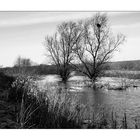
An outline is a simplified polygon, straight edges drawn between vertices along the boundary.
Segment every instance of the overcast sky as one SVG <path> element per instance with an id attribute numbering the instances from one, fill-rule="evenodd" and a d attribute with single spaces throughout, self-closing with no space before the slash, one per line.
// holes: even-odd
<path id="1" fill-rule="evenodd" d="M 43 44 L 45 36 L 49 34 L 53 34 L 56 30 L 56 26 L 62 22 L 68 20 L 74 20 L 83 19 L 89 17 L 90 17 L 95 13 L 93 12 L 0 12 L 0 65 L 7 66 L 12 66 L 14 63 L 15 59 L 19 56 L 29 58 L 33 61 L 39 64 L 44 63 L 50 60 L 46 60 L 45 54 L 45 50 Z M 116 53 L 112 59 L 112 61 L 129 60 L 140 60 L 140 12 L 108 12 L 109 19 L 112 30 L 115 34 L 120 32 L 126 35 L 127 39 L 127 41 L 124 45 L 120 47 L 120 52 Z"/>

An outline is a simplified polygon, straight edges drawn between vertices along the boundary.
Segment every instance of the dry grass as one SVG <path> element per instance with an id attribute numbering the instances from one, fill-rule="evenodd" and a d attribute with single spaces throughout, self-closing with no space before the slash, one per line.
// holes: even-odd
<path id="1" fill-rule="evenodd" d="M 19 125 L 20 123 L 20 128 L 29 128 L 30 126 L 34 126 L 34 128 L 80 128 L 82 121 L 82 111 L 84 110 L 84 106 L 82 106 L 79 104 L 76 96 L 70 96 L 67 92 L 65 88 L 57 89 L 56 87 L 55 89 L 49 88 L 42 89 L 38 88 L 37 84 L 31 79 L 29 78 L 25 79 L 21 78 L 17 78 L 17 79 L 12 85 L 12 87 L 11 92 L 9 96 L 9 100 L 17 103 L 18 107 L 18 120 L 17 118 Z"/>
<path id="2" fill-rule="evenodd" d="M 10 88 L 8 99 L 9 97 L 9 102 L 11 102 L 15 107 L 15 114 L 16 118 L 14 119 L 15 123 L 14 124 L 16 125 L 11 127 L 14 128 L 32 128 L 32 129 L 36 128 L 41 129 L 56 128 L 60 129 L 67 128 L 93 128 L 91 129 L 98 128 L 129 128 L 127 118 L 127 114 L 124 114 L 124 116 L 120 122 L 117 119 L 115 111 L 110 111 L 111 113 L 109 118 L 109 115 L 105 112 L 108 112 L 106 110 L 102 108 L 97 112 L 91 111 L 93 112 L 92 117 L 89 117 L 89 119 L 85 119 L 86 114 L 87 116 L 87 111 L 88 111 L 86 106 L 79 103 L 79 99 L 77 94 L 71 95 L 68 90 L 64 86 L 54 85 L 56 86 L 45 85 L 45 87 L 39 87 L 32 77 L 18 77 L 12 85 L 11 90 Z M 134 128 L 139 128 L 138 123 L 136 123 Z"/>

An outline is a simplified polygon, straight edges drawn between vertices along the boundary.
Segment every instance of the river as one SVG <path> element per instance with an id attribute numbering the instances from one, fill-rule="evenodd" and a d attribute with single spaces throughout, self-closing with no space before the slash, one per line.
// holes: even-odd
<path id="1" fill-rule="evenodd" d="M 140 118 L 140 89 L 139 87 L 135 88 L 134 87 L 130 87 L 125 90 L 111 90 L 103 89 L 93 90 L 93 89 L 89 87 L 84 85 L 83 82 L 87 78 L 79 76 L 75 76 L 69 80 L 68 85 L 71 94 L 78 94 L 79 100 L 80 103 L 88 106 L 89 112 L 91 115 L 94 107 L 94 112 L 98 112 L 99 108 L 104 108 L 105 111 L 111 113 L 112 109 L 117 114 L 118 118 L 122 118 L 124 113 L 125 111 L 128 119 L 132 120 L 131 122 L 133 123 L 135 119 L 139 120 Z M 56 75 L 48 75 L 43 78 L 43 80 L 41 80 L 40 85 L 51 83 L 59 81 L 59 77 Z M 123 79 L 116 78 L 112 78 L 104 77 L 99 80 L 100 82 L 105 83 L 111 82 L 113 84 L 115 83 L 120 84 L 119 82 L 121 81 L 118 81 Z M 135 81 L 132 81 L 138 84 L 139 86 L 139 80 Z M 131 124 L 131 125 L 133 129 L 133 124 Z"/>

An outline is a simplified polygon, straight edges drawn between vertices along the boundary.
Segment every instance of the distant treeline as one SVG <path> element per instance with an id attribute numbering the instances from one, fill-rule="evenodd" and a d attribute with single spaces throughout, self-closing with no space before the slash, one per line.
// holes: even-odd
<path id="1" fill-rule="evenodd" d="M 44 75 L 51 74 L 55 74 L 57 73 L 56 66 L 52 65 L 36 65 L 38 66 L 34 66 L 20 67 L 12 67 L 0 68 L 0 72 L 2 72 L 8 75 L 16 75 L 20 74 L 33 75 Z"/>
<path id="2" fill-rule="evenodd" d="M 42 64 L 40 65 L 35 66 L 19 67 L 12 67 L 0 68 L 0 72 L 3 72 L 9 75 L 23 74 L 34 75 L 34 74 L 39 75 L 56 74 L 57 74 L 57 69 L 55 65 L 48 65 Z M 140 71 L 140 60 L 135 60 L 137 61 L 123 61 L 113 62 L 109 62 L 109 63 L 104 65 L 104 69 L 107 70 L 125 70 L 136 71 Z M 75 70 L 73 69 L 75 68 L 71 67 L 71 71 Z M 79 65 L 79 67 L 82 67 L 82 65 Z"/>
<path id="3" fill-rule="evenodd" d="M 140 60 L 134 60 L 132 61 L 123 61 L 111 62 L 107 65 L 110 67 L 107 67 L 111 70 L 125 70 L 136 71 L 140 71 Z"/>

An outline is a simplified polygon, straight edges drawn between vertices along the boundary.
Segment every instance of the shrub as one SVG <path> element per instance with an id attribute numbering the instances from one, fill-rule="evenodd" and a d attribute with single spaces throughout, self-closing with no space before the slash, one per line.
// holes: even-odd
<path id="1" fill-rule="evenodd" d="M 0 72 L 0 88 L 4 90 L 7 90 L 15 79 L 14 77 L 5 75 L 3 72 Z"/>
<path id="2" fill-rule="evenodd" d="M 32 77 L 28 76 L 28 77 L 19 76 L 21 77 L 17 77 L 17 79 L 12 83 L 9 93 L 9 101 L 14 102 L 21 103 L 21 102 L 23 95 L 25 99 L 26 97 L 27 96 L 31 96 L 31 93 L 35 94 L 37 92 L 36 89 L 37 91 L 36 85 Z"/>

